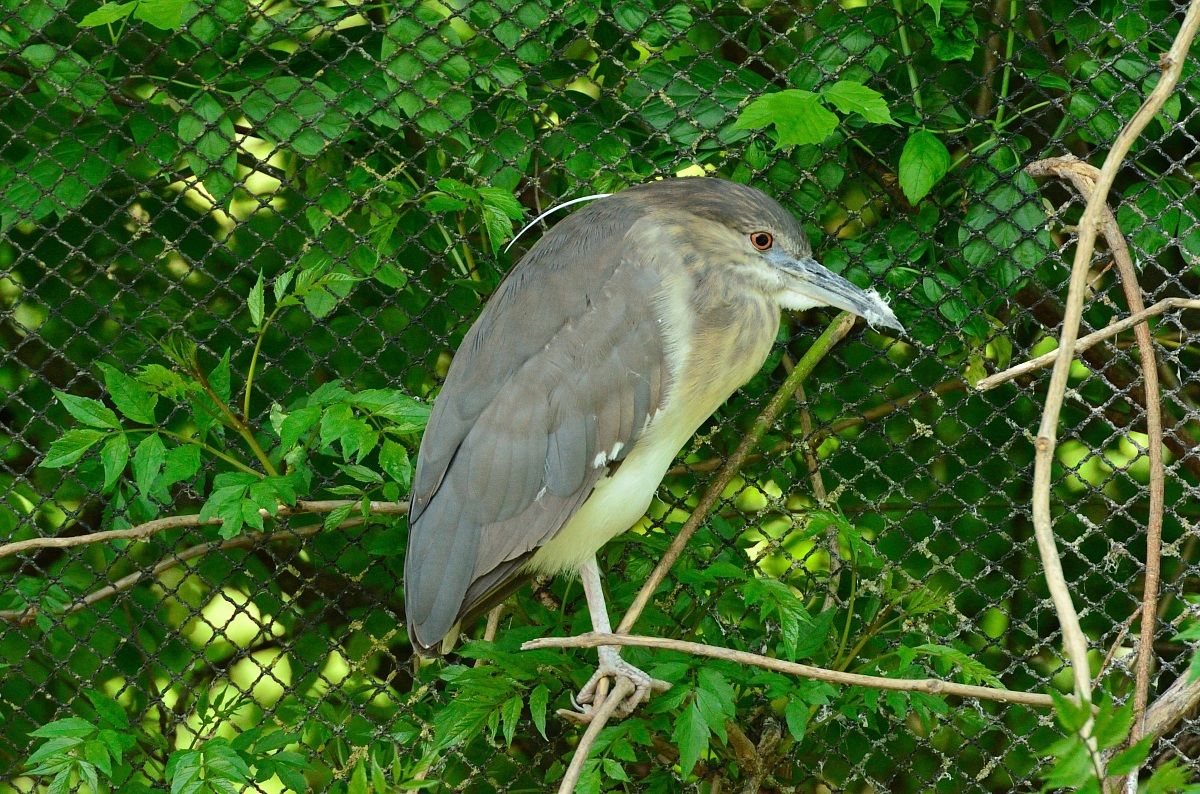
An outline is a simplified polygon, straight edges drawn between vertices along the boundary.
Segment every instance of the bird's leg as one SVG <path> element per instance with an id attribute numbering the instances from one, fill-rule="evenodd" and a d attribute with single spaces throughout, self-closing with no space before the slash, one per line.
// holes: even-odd
<path id="1" fill-rule="evenodd" d="M 599 666 L 591 678 L 579 693 L 575 701 L 581 704 L 591 704 L 595 698 L 600 682 L 606 679 L 628 678 L 635 686 L 635 691 L 615 710 L 618 717 L 628 716 L 643 702 L 649 699 L 651 692 L 661 692 L 670 688 L 670 684 L 653 678 L 621 657 L 617 646 L 598 645 Z M 608 634 L 612 632 L 605 602 L 600 575 L 596 560 L 593 555 L 579 570 L 594 632 Z"/>

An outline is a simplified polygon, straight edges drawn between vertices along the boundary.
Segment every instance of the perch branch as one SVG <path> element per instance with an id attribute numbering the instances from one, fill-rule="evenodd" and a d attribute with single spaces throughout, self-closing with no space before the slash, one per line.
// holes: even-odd
<path id="1" fill-rule="evenodd" d="M 571 761 L 558 790 L 559 794 L 570 794 L 574 791 L 582 773 L 583 767 L 600 732 L 605 726 L 617 707 L 633 693 L 635 686 L 628 678 L 620 677 L 617 681 L 615 688 L 593 714 L 586 730 L 575 750 Z"/>
<path id="2" fill-rule="evenodd" d="M 653 594 L 682 552 L 690 538 L 700 526 L 719 499 L 721 493 L 769 428 L 773 425 L 784 406 L 817 365 L 850 330 L 854 323 L 854 317 L 843 311 L 837 315 L 807 351 L 787 377 L 736 449 L 712 480 L 695 508 L 639 592 L 618 626 L 618 633 L 628 632 L 633 626 Z"/>
<path id="3" fill-rule="evenodd" d="M 60 613 L 53 614 L 65 616 L 72 614 L 118 593 L 131 588 L 149 577 L 154 577 L 187 561 L 214 551 L 253 546 L 260 542 L 273 542 L 308 537 L 324 530 L 321 524 L 314 525 L 268 533 L 250 533 L 226 540 L 197 544 L 160 561 L 151 568 L 133 572 L 104 587 L 98 589 L 77 600 Z M 39 609 L 35 606 L 20 610 L 0 610 L 0 620 L 28 626 L 39 613 Z M 362 525 L 367 520 L 360 517 L 346 520 L 337 526 L 339 530 Z M 203 523 L 219 523 L 217 520 Z"/>
<path id="4" fill-rule="evenodd" d="M 142 540 L 160 532 L 175 528 L 220 524 L 222 519 L 201 520 L 197 514 L 188 514 L 155 519 L 128 529 L 97 532 L 78 536 L 33 538 L 0 545 L 0 558 L 36 549 L 51 548 L 66 548 L 115 540 Z M 360 504 L 357 500 L 324 500 L 310 501 L 300 500 L 295 507 L 278 505 L 276 516 L 285 516 L 312 513 L 327 513 L 344 506 Z M 371 501 L 370 512 L 384 514 L 407 514 L 408 502 Z M 264 518 L 272 517 L 265 509 L 260 509 L 259 514 Z"/>
<path id="5" fill-rule="evenodd" d="M 920 692 L 940 696 L 951 695 L 1048 708 L 1053 708 L 1052 698 L 1044 694 L 962 684 L 935 679 L 900 679 L 844 672 L 782 660 L 753 653 L 687 641 L 619 633 L 611 634 L 591 632 L 582 635 L 560 638 L 556 637 L 531 640 L 521 645 L 524 650 L 547 648 L 589 648 L 604 645 L 631 646 L 671 650 L 698 656 L 729 661 L 795 676 L 837 684 L 888 690 Z"/>
<path id="6" fill-rule="evenodd" d="M 1171 297 L 1160 301 L 1141 311 L 1137 312 L 1078 339 L 1075 345 L 1075 354 L 1079 353 L 1150 318 L 1175 309 L 1200 309 L 1200 299 L 1188 299 Z M 1052 351 L 1011 367 L 981 380 L 976 385 L 977 390 L 986 391 L 1053 364 L 1058 351 Z"/>

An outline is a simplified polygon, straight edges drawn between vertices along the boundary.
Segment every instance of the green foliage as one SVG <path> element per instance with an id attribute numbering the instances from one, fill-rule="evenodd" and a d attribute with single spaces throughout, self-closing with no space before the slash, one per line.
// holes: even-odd
<path id="1" fill-rule="evenodd" d="M 1102 692 L 1092 707 L 1053 693 L 1057 720 L 1067 733 L 1065 737 L 1046 748 L 1046 754 L 1056 759 L 1045 774 L 1043 791 L 1066 789 L 1097 794 L 1103 790 L 1105 780 L 1112 777 L 1123 777 L 1145 765 L 1153 745 L 1153 737 L 1147 737 L 1126 746 L 1133 723 L 1133 700 L 1119 706 Z M 1188 785 L 1188 774 L 1174 759 L 1156 766 L 1137 790 L 1146 794 L 1166 794 L 1170 792 L 1197 792 L 1200 787 Z M 1103 767 L 1097 767 L 1096 757 L 1103 759 Z"/>
<path id="2" fill-rule="evenodd" d="M 590 675 L 591 653 L 517 651 L 522 639 L 587 630 L 577 588 L 562 580 L 515 595 L 494 643 L 468 642 L 445 663 L 410 664 L 399 593 L 407 525 L 370 504 L 407 498 L 416 450 L 449 354 L 513 261 L 503 250 L 517 222 L 563 198 L 618 189 L 662 175 L 709 173 L 761 186 L 798 214 L 825 265 L 888 296 L 912 338 L 854 334 L 808 384 L 828 502 L 816 506 L 797 412 L 784 418 L 644 614 L 638 628 L 852 672 L 1034 689 L 1056 674 L 1044 597 L 1021 510 L 1030 454 L 1014 433 L 1037 423 L 1029 393 L 1010 387 L 990 397 L 950 390 L 875 416 L 893 400 L 1002 368 L 1040 343 L 1051 322 L 1028 319 L 1062 288 L 1059 243 L 1078 211 L 1053 216 L 1023 165 L 1067 150 L 1095 161 L 1154 80 L 1167 35 L 1146 25 L 1169 14 L 1163 3 L 1017 6 L 1009 22 L 962 0 L 716 6 L 661 0 L 391 4 L 7 0 L 0 38 L 11 57 L 1 76 L 6 158 L 0 166 L 0 297 L 5 313 L 6 435 L 8 500 L 0 508 L 4 540 L 129 527 L 187 512 L 212 522 L 82 549 L 2 559 L 1 607 L 33 618 L 0 630 L 0 779 L 24 774 L 49 790 L 216 792 L 284 786 L 294 791 L 547 790 L 560 778 L 579 734 L 552 715 Z M 1040 774 L 1047 786 L 1095 786 L 1076 708 L 1060 700 L 1061 740 L 1024 707 L 964 706 L 925 694 L 838 687 L 664 652 L 626 650 L 626 658 L 674 686 L 630 719 L 606 727 L 584 769 L 581 791 L 743 789 L 753 772 L 743 738 L 755 747 L 767 787 L 919 791 L 936 785 L 1018 790 Z M 1076 553 L 1064 563 L 1089 607 L 1085 628 L 1096 641 L 1128 616 L 1133 557 L 1111 558 L 1110 548 L 1137 548 L 1142 457 L 1101 416 L 1125 408 L 1117 389 L 1095 377 L 1077 377 L 1065 417 L 1087 452 L 1056 485 L 1056 529 Z M 1155 145 L 1139 145 L 1113 194 L 1143 271 L 1194 278 L 1200 240 L 1191 148 L 1197 74 L 1188 66 L 1183 99 L 1167 103 Z M 614 617 L 623 610 L 705 481 L 687 472 L 667 479 L 650 528 L 615 541 L 603 554 Z M 688 454 L 694 463 L 726 458 L 776 377 L 784 349 L 795 359 L 807 336 L 790 337 Z M 1112 773 L 1147 766 L 1147 746 L 1125 747 L 1129 711 L 1104 700 L 1095 725 Z M 1107 323 L 1120 300 L 1110 275 L 1097 271 L 1087 323 Z M 1168 762 L 1142 774 L 1146 791 L 1179 790 L 1183 769 Z M 1160 340 L 1186 372 L 1198 355 L 1171 325 Z M 313 499 L 342 500 L 324 515 L 282 515 Z M 121 581 L 120 593 L 86 605 L 82 598 Z M 1178 515 L 1168 521 L 1168 545 L 1185 534 Z M 984 52 L 1003 55 L 988 76 Z"/>

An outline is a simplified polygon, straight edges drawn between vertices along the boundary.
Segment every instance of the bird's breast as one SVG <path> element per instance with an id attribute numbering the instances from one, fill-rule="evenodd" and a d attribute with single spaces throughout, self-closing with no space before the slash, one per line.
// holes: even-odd
<path id="1" fill-rule="evenodd" d="M 601 479 L 587 500 L 553 537 L 536 552 L 528 567 L 542 574 L 576 570 L 607 542 L 634 525 L 646 512 L 666 472 L 682 448 L 715 410 L 762 367 L 779 327 L 779 309 L 768 301 L 748 297 L 745 303 L 733 307 L 722 317 L 696 311 L 692 292 L 678 284 L 668 284 L 658 303 L 671 372 L 670 386 L 662 406 L 652 414 L 629 454 L 611 474 Z"/>

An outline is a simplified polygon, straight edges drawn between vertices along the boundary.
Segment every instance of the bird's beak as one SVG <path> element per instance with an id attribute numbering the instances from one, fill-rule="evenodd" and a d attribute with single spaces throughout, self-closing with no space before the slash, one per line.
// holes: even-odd
<path id="1" fill-rule="evenodd" d="M 810 257 L 796 258 L 780 251 L 770 251 L 765 258 L 787 277 L 787 293 L 783 302 L 785 308 L 802 309 L 818 306 L 831 306 L 850 312 L 863 318 L 873 327 L 888 327 L 904 333 L 904 329 L 887 303 L 873 290 L 864 290 L 829 270 Z"/>

